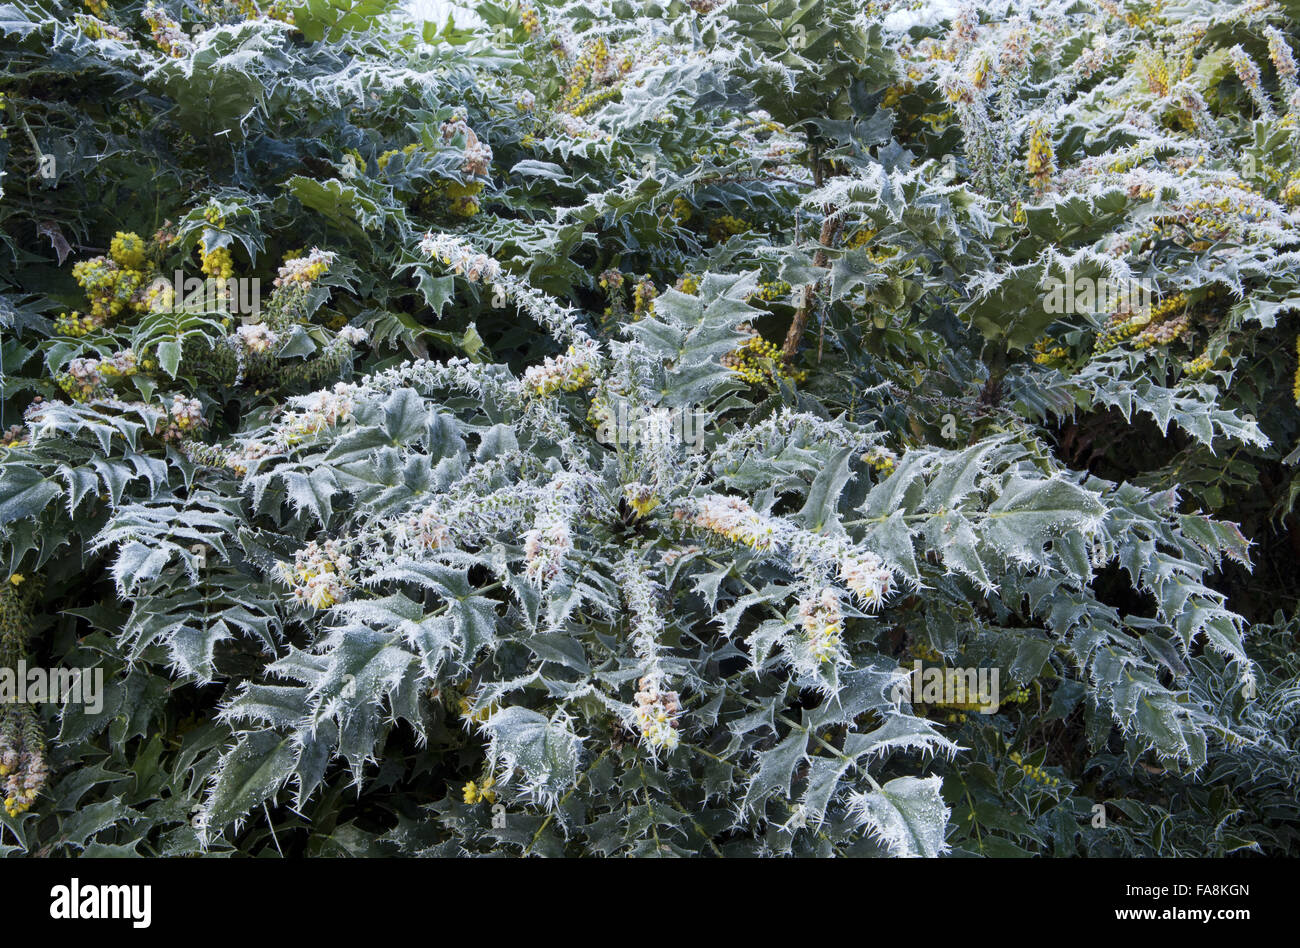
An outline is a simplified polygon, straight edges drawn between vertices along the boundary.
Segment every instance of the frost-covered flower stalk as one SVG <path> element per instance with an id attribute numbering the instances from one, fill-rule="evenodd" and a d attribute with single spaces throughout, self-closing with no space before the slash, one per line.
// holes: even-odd
<path id="1" fill-rule="evenodd" d="M 334 252 L 313 248 L 307 255 L 288 260 L 280 267 L 274 285 L 278 287 L 289 286 L 307 290 L 322 276 L 328 271 L 337 256 Z"/>
<path id="2" fill-rule="evenodd" d="M 450 542 L 450 536 L 449 529 L 437 512 L 431 508 L 425 508 L 413 516 L 411 538 L 420 548 L 430 550 L 444 547 Z"/>
<path id="3" fill-rule="evenodd" d="M 695 503 L 691 519 L 694 524 L 731 540 L 761 551 L 771 550 L 778 542 L 778 522 L 757 512 L 742 498 L 714 494 L 702 498 Z"/>
<path id="4" fill-rule="evenodd" d="M 567 352 L 558 356 L 545 358 L 541 364 L 529 367 L 523 374 L 522 385 L 525 393 L 534 397 L 546 397 L 559 391 L 574 392 L 590 385 L 599 366 L 599 353 L 594 342 L 570 346 Z"/>
<path id="5" fill-rule="evenodd" d="M 7 815 L 13 819 L 30 809 L 49 776 L 43 737 L 39 722 L 28 705 L 18 705 L 0 709 L 0 777 L 4 782 L 4 805 Z"/>
<path id="6" fill-rule="evenodd" d="M 528 531 L 524 538 L 524 551 L 526 576 L 536 585 L 544 585 L 557 576 L 561 570 L 564 561 L 573 545 L 569 523 L 557 510 L 544 511 L 538 518 L 534 527 Z"/>
<path id="7" fill-rule="evenodd" d="M 1040 122 L 1034 122 L 1031 127 L 1029 149 L 1026 161 L 1026 170 L 1035 187 L 1041 189 L 1045 187 L 1051 177 L 1054 166 L 1054 157 L 1051 130 Z"/>
<path id="8" fill-rule="evenodd" d="M 968 160 L 975 178 L 985 190 L 993 190 L 1000 170 L 1006 168 L 1005 142 L 989 116 L 987 91 L 953 71 L 941 78 L 940 85 L 944 94 L 953 105 L 964 133 Z"/>
<path id="9" fill-rule="evenodd" d="M 420 251 L 446 265 L 457 275 L 463 275 L 471 282 L 481 282 L 490 283 L 500 279 L 502 271 L 499 263 L 491 257 L 476 250 L 468 244 L 455 236 L 448 234 L 425 234 L 419 245 Z"/>
<path id="10" fill-rule="evenodd" d="M 599 127 L 577 116 L 567 113 L 558 113 L 556 119 L 564 133 L 571 138 L 607 141 L 612 140 L 612 136 Z"/>
<path id="11" fill-rule="evenodd" d="M 664 626 L 664 619 L 656 603 L 661 589 L 649 576 L 645 564 L 637 552 L 627 551 L 619 563 L 618 576 L 631 619 L 632 647 L 647 669 L 639 681 L 632 709 L 632 722 L 652 755 L 662 750 L 671 752 L 679 743 L 677 728 L 680 711 L 680 698 L 678 693 L 665 687 L 666 675 L 660 665 L 659 642 Z"/>
<path id="12" fill-rule="evenodd" d="M 617 574 L 630 615 L 633 647 L 650 672 L 657 672 L 659 661 L 659 639 L 664 627 L 664 619 L 656 603 L 661 590 L 648 574 L 646 566 L 638 552 L 629 550 L 621 558 Z"/>
<path id="13" fill-rule="evenodd" d="M 1296 61 L 1284 34 L 1275 27 L 1269 27 L 1264 32 L 1268 42 L 1270 58 L 1274 66 L 1288 111 L 1293 113 L 1300 110 L 1300 86 L 1297 82 L 1298 69 Z"/>
<path id="14" fill-rule="evenodd" d="M 581 344 L 592 347 L 593 353 L 599 353 L 599 347 L 581 325 L 579 314 L 575 309 L 563 305 L 528 283 L 506 272 L 498 261 L 455 235 L 427 233 L 420 242 L 419 250 L 473 282 L 491 283 L 501 288 L 516 305 L 551 333 L 558 341 L 577 346 Z"/>
<path id="15" fill-rule="evenodd" d="M 279 335 L 264 325 L 259 323 L 241 326 L 237 329 L 235 334 L 238 345 L 248 352 L 258 354 L 267 353 L 279 343 Z"/>
<path id="16" fill-rule="evenodd" d="M 339 382 L 331 389 L 318 391 L 294 400 L 297 409 L 285 412 L 276 427 L 277 440 L 286 445 L 291 445 L 320 433 L 349 419 L 355 409 L 355 386 Z"/>
<path id="17" fill-rule="evenodd" d="M 638 690 L 634 698 L 634 721 L 646 746 L 654 753 L 661 751 L 672 752 L 680 743 L 677 727 L 680 710 L 680 699 L 677 691 L 660 691 L 661 681 L 655 677 L 647 676 L 638 681 Z"/>
<path id="18" fill-rule="evenodd" d="M 828 579 L 835 574 L 863 604 L 872 609 L 879 608 L 893 590 L 893 572 L 876 554 L 849 544 L 846 540 L 802 529 L 780 518 L 761 515 L 742 499 L 720 495 L 709 495 L 694 502 L 693 511 L 686 513 L 693 524 L 762 552 L 781 553 L 792 568 L 810 581 Z"/>
<path id="19" fill-rule="evenodd" d="M 843 612 L 839 592 L 834 588 L 828 586 L 807 594 L 800 599 L 798 610 L 800 624 L 804 634 L 803 648 L 796 650 L 796 665 L 803 658 L 810 659 L 814 668 L 824 663 L 838 662 L 842 657 Z"/>
<path id="20" fill-rule="evenodd" d="M 179 441 L 192 436 L 204 425 L 201 402 L 195 398 L 188 398 L 178 392 L 173 398 L 168 410 L 168 423 L 162 434 L 163 439 L 169 441 Z"/>
<path id="21" fill-rule="evenodd" d="M 476 133 L 471 129 L 463 118 L 456 118 L 440 125 L 440 133 L 444 143 L 451 143 L 459 136 L 463 136 L 465 141 L 465 156 L 461 169 L 464 174 L 471 176 L 487 176 L 494 153 L 489 146 L 481 142 Z"/>
<path id="22" fill-rule="evenodd" d="M 874 553 L 868 552 L 846 552 L 839 561 L 839 575 L 842 582 L 864 605 L 873 610 L 880 608 L 892 590 L 893 582 L 893 573 Z"/>
<path id="23" fill-rule="evenodd" d="M 173 19 L 157 4 L 149 2 L 141 13 L 150 29 L 152 37 L 161 51 L 178 59 L 194 49 L 194 44 L 184 32 L 179 22 Z"/>
<path id="24" fill-rule="evenodd" d="M 314 610 L 326 609 L 346 599 L 352 562 L 350 557 L 341 551 L 338 544 L 331 540 L 322 545 L 313 540 L 295 554 L 294 565 L 282 564 L 281 568 L 284 579 L 291 585 L 294 597 L 300 603 Z"/>
<path id="25" fill-rule="evenodd" d="M 1259 112 L 1261 118 L 1270 121 L 1273 117 L 1273 110 L 1261 82 L 1261 74 L 1258 66 L 1241 45 L 1235 45 L 1229 52 L 1231 63 L 1239 78 L 1249 93 Z"/>

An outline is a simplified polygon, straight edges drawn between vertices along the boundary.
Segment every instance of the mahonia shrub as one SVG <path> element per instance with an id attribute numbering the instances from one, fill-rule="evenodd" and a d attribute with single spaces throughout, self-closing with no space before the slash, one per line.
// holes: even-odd
<path id="1" fill-rule="evenodd" d="M 479 3 L 479 28 L 413 22 L 387 1 L 13 3 L 3 4 L 0 133 L 0 430 L 0 663 L 103 670 L 103 708 L 51 701 L 0 708 L 3 850 L 12 854 L 1015 855 L 1207 855 L 1292 852 L 1297 826 L 1296 432 L 1300 424 L 1294 273 L 1300 237 L 1295 5 L 1207 0 L 943 6 L 839 0 Z M 913 673 L 995 669 L 1000 692 L 938 697 L 912 690 Z"/>

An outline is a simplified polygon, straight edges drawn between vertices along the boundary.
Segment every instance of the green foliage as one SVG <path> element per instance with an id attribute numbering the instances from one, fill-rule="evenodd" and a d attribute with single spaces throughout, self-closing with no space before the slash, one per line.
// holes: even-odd
<path id="1" fill-rule="evenodd" d="M 1277 6 L 1204 1 L 1096 7 L 1060 2 L 936 18 L 900 2 L 480 3 L 481 31 L 407 21 L 387 2 L 87 3 L 88 12 L 16 1 L 1 6 L 0 455 L 1 657 L 105 672 L 104 708 L 48 703 L 0 719 L 0 734 L 32 792 L 7 790 L 5 852 L 101 855 L 1208 855 L 1292 852 L 1296 835 L 1296 404 L 1295 267 L 1300 241 L 1295 24 Z M 998 694 L 926 694 L 922 676 L 995 670 Z M 1145 302 L 1094 295 L 1113 286 L 1152 288 Z"/>

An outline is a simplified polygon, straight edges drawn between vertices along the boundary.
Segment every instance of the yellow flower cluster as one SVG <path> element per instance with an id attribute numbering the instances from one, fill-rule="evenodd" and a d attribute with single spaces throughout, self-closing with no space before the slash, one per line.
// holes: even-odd
<path id="1" fill-rule="evenodd" d="M 903 95 L 911 91 L 909 83 L 904 85 L 898 85 L 889 87 L 883 96 L 880 104 L 882 108 L 893 108 L 899 101 Z"/>
<path id="2" fill-rule="evenodd" d="M 480 802 L 485 802 L 489 804 L 496 803 L 496 794 L 494 789 L 495 781 L 493 777 L 488 776 L 477 782 L 472 780 L 466 783 L 462 789 L 462 798 L 467 805 L 474 805 Z"/>
<path id="3" fill-rule="evenodd" d="M 792 289 L 789 283 L 782 281 L 760 282 L 754 292 L 747 297 L 747 301 L 757 299 L 767 302 L 778 300 L 783 300 L 788 297 Z"/>
<path id="4" fill-rule="evenodd" d="M 1046 336 L 1036 342 L 1033 348 L 1033 361 L 1038 364 L 1051 367 L 1061 366 L 1069 357 L 1069 352 L 1065 347 L 1054 345 L 1054 341 Z"/>
<path id="5" fill-rule="evenodd" d="M 274 283 L 275 287 L 290 286 L 307 291 L 322 276 L 327 273 L 335 257 L 334 253 L 313 247 L 309 254 L 286 258 L 283 264 L 279 269 Z"/>
<path id="6" fill-rule="evenodd" d="M 586 105 L 585 112 L 593 107 L 595 103 L 587 103 L 583 97 L 589 86 L 610 82 L 617 78 L 617 74 L 626 71 L 621 64 L 617 72 L 610 69 L 610 50 L 604 38 L 600 37 L 585 44 L 567 78 L 567 88 L 562 98 L 561 109 L 581 115 L 577 110 L 582 105 Z"/>
<path id="7" fill-rule="evenodd" d="M 381 171 L 386 169 L 392 158 L 399 154 L 403 154 L 409 156 L 415 152 L 419 147 L 419 143 L 412 143 L 401 149 L 393 149 L 383 152 L 376 160 L 376 164 Z"/>
<path id="8" fill-rule="evenodd" d="M 833 587 L 824 587 L 818 594 L 803 597 L 799 604 L 799 616 L 809 653 L 814 660 L 820 663 L 832 662 L 839 658 L 843 625 L 843 614 L 839 595 Z"/>
<path id="9" fill-rule="evenodd" d="M 1280 197 L 1281 201 L 1287 205 L 1293 207 L 1300 206 L 1300 175 L 1289 180 L 1287 184 L 1282 191 Z"/>
<path id="10" fill-rule="evenodd" d="M 616 422 L 615 415 L 606 401 L 597 395 L 592 397 L 586 418 L 587 422 L 597 430 L 597 437 L 600 442 L 607 445 L 613 443 L 604 439 L 602 433 L 612 430 Z"/>
<path id="11" fill-rule="evenodd" d="M 89 318 L 91 327 L 98 328 L 121 313 L 124 308 L 136 301 L 134 297 L 145 281 L 146 274 L 139 270 L 121 267 L 110 258 L 101 256 L 77 263 L 73 268 L 73 276 L 85 291 L 91 307 Z M 144 308 L 142 296 L 137 307 Z"/>
<path id="12" fill-rule="evenodd" d="M 295 22 L 293 11 L 287 5 L 286 0 L 274 0 L 264 6 L 260 6 L 253 0 L 199 0 L 206 10 L 223 3 L 229 3 L 244 17 L 250 19 L 261 17 L 278 20 L 291 25 Z"/>
<path id="13" fill-rule="evenodd" d="M 992 696 L 982 691 L 975 693 L 967 692 L 965 696 L 969 699 L 965 701 L 947 701 L 939 700 L 932 702 L 929 706 L 935 708 L 960 713 L 964 717 L 965 713 L 981 711 L 989 706 L 992 701 Z"/>
<path id="14" fill-rule="evenodd" d="M 142 14 L 150 30 L 155 43 L 163 53 L 176 58 L 183 56 L 190 43 L 178 22 L 170 17 L 163 9 L 151 1 L 146 6 Z"/>
<path id="15" fill-rule="evenodd" d="M 467 184 L 451 181 L 447 181 L 442 186 L 443 194 L 450 199 L 450 212 L 455 216 L 468 218 L 477 214 L 481 208 L 478 197 L 484 186 L 483 182 L 477 181 Z"/>
<path id="16" fill-rule="evenodd" d="M 752 229 L 752 225 L 741 219 L 729 214 L 723 214 L 714 219 L 709 225 L 709 238 L 715 242 L 723 242 L 731 236 L 747 232 Z"/>
<path id="17" fill-rule="evenodd" d="M 658 681 L 646 675 L 638 683 L 638 690 L 635 696 L 634 719 L 644 741 L 654 750 L 672 751 L 680 744 L 677 730 L 680 711 L 680 698 L 676 691 L 661 691 Z"/>
<path id="18" fill-rule="evenodd" d="M 202 271 L 206 276 L 221 279 L 230 279 L 233 275 L 233 257 L 228 247 L 218 247 L 208 252 L 201 243 L 198 248 Z"/>
<path id="19" fill-rule="evenodd" d="M 886 477 L 894 472 L 897 462 L 897 454 L 887 449 L 879 446 L 875 446 L 863 454 L 861 460 Z"/>
<path id="20" fill-rule="evenodd" d="M 690 273 L 686 273 L 676 282 L 675 287 L 678 291 L 688 295 L 695 295 L 698 293 L 700 284 L 699 279 L 696 275 Z"/>
<path id="21" fill-rule="evenodd" d="M 1137 67 L 1148 90 L 1151 94 L 1162 98 L 1168 94 L 1170 89 L 1170 72 L 1168 64 L 1163 56 L 1153 50 L 1147 49 L 1137 58 Z"/>
<path id="22" fill-rule="evenodd" d="M 851 250 L 866 246 L 877 236 L 877 230 L 863 227 L 856 230 L 845 240 L 845 247 Z M 898 248 L 894 246 L 884 246 L 876 248 L 868 248 L 867 255 L 873 262 L 882 263 L 899 252 Z"/>
<path id="23" fill-rule="evenodd" d="M 654 300 L 658 297 L 658 292 L 650 278 L 648 274 L 637 281 L 633 289 L 633 308 L 634 318 L 639 318 L 652 311 Z"/>
<path id="24" fill-rule="evenodd" d="M 1143 349 L 1159 345 L 1168 345 L 1180 338 L 1190 325 L 1190 320 L 1186 312 L 1158 324 L 1152 324 L 1134 339 L 1133 344 L 1134 348 Z"/>
<path id="25" fill-rule="evenodd" d="M 807 377 L 807 370 L 795 370 L 786 365 L 779 348 L 751 329 L 750 338 L 736 349 L 722 357 L 721 364 L 733 371 L 751 385 L 775 384 L 780 380 L 801 384 Z"/>
<path id="26" fill-rule="evenodd" d="M 64 335 L 83 336 L 102 327 L 129 307 L 136 312 L 147 312 L 170 304 L 170 299 L 163 300 L 161 285 L 149 282 L 154 270 L 152 259 L 156 251 L 136 233 L 118 231 L 110 243 L 110 254 L 78 262 L 73 268 L 73 275 L 86 294 L 91 310 L 84 315 L 79 311 L 61 313 L 55 321 L 55 331 Z M 161 247 L 168 235 L 161 231 L 154 238 L 154 246 Z"/>
<path id="27" fill-rule="evenodd" d="M 351 558 L 342 553 L 334 541 L 327 541 L 322 547 L 314 540 L 296 553 L 293 566 L 283 562 L 280 566 L 284 579 L 292 586 L 294 596 L 299 602 L 317 610 L 327 609 L 346 598 L 346 575 L 351 566 Z"/>
<path id="28" fill-rule="evenodd" d="M 536 9 L 530 6 L 524 6 L 521 10 L 521 22 L 525 30 L 531 36 L 536 35 L 540 27 L 540 21 Z"/>
<path id="29" fill-rule="evenodd" d="M 460 716 L 464 719 L 473 723 L 484 723 L 500 709 L 496 702 L 491 702 L 483 708 L 476 712 L 472 711 L 474 702 L 469 696 L 461 696 L 458 700 L 457 705 Z M 461 682 L 461 687 L 469 687 L 469 680 Z"/>
<path id="30" fill-rule="evenodd" d="M 1109 351 L 1122 342 L 1142 333 L 1142 337 L 1138 345 L 1142 348 L 1157 344 L 1167 344 L 1178 338 L 1189 327 L 1185 312 L 1165 323 L 1166 317 L 1177 311 L 1185 310 L 1187 303 L 1186 293 L 1177 293 L 1166 298 L 1146 312 L 1135 315 L 1125 312 L 1116 313 L 1108 321 L 1094 348 L 1094 353 L 1099 354 Z"/>
<path id="31" fill-rule="evenodd" d="M 565 354 L 554 357 L 548 357 L 539 365 L 531 366 L 525 371 L 521 381 L 524 391 L 531 396 L 545 398 L 560 391 L 575 392 L 590 386 L 594 379 L 596 360 L 594 350 L 570 346 Z"/>
<path id="32" fill-rule="evenodd" d="M 617 84 L 596 90 L 581 97 L 569 107 L 569 111 L 572 115 L 580 117 L 594 110 L 619 94 L 620 88 Z"/>
<path id="33" fill-rule="evenodd" d="M 1124 341 L 1136 335 L 1150 319 L 1144 316 L 1131 317 L 1126 315 L 1115 315 L 1108 321 L 1102 333 L 1097 339 L 1094 346 L 1094 354 L 1101 354 L 1109 351 Z"/>
<path id="34" fill-rule="evenodd" d="M 142 270 L 146 263 L 146 248 L 145 243 L 136 233 L 117 231 L 110 244 L 110 256 L 116 263 L 125 268 L 137 270 Z"/>
<path id="35" fill-rule="evenodd" d="M 186 397 L 177 392 L 173 397 L 171 405 L 167 407 L 167 425 L 161 434 L 164 441 L 180 441 L 193 434 L 205 425 L 201 404 L 198 399 Z"/>
<path id="36" fill-rule="evenodd" d="M 1206 250 L 1213 242 L 1235 235 L 1244 237 L 1246 225 L 1264 220 L 1267 212 L 1261 207 L 1243 205 L 1237 195 L 1225 196 L 1212 200 L 1201 199 L 1182 205 L 1176 213 L 1155 217 L 1138 235 L 1139 241 L 1152 242 L 1165 239 L 1172 240 L 1194 251 Z M 1255 193 L 1247 184 L 1234 189 Z"/>
<path id="37" fill-rule="evenodd" d="M 54 327 L 56 333 L 78 337 L 86 335 L 103 325 L 104 321 L 90 315 L 83 316 L 79 311 L 61 313 L 55 320 Z"/>
<path id="38" fill-rule="evenodd" d="M 1008 695 L 1002 697 L 1001 704 L 1024 704 L 1030 699 L 1031 693 L 1028 688 L 1023 686 L 1014 690 Z"/>
<path id="39" fill-rule="evenodd" d="M 846 248 L 851 249 L 856 249 L 865 245 L 873 239 L 877 232 L 874 228 L 861 227 L 856 230 L 846 239 L 845 244 Z"/>
<path id="40" fill-rule="evenodd" d="M 0 778 L 4 778 L 4 804 L 7 815 L 13 819 L 30 809 L 49 776 L 43 737 L 38 720 L 26 704 L 0 710 Z"/>
<path id="41" fill-rule="evenodd" d="M 302 400 L 303 410 L 285 412 L 280 423 L 281 437 L 286 444 L 292 445 L 319 434 L 327 429 L 343 423 L 351 418 L 355 406 L 353 397 L 354 388 L 348 384 L 340 382 L 335 385 L 333 390 L 324 390 L 316 392 Z"/>
<path id="42" fill-rule="evenodd" d="M 637 482 L 626 485 L 624 489 L 624 496 L 627 503 L 635 513 L 638 519 L 645 516 L 659 506 L 660 501 L 655 490 L 652 486 Z"/>
<path id="43" fill-rule="evenodd" d="M 83 29 L 90 38 L 98 40 L 109 39 L 124 43 L 131 39 L 126 32 L 114 25 L 94 17 L 80 16 L 75 17 L 75 22 Z M 107 9 L 107 2 L 102 5 Z"/>
<path id="44" fill-rule="evenodd" d="M 1029 778 L 1045 786 L 1056 787 L 1060 784 L 1059 778 L 1055 778 L 1048 776 L 1044 769 L 1024 762 L 1019 752 L 1012 752 L 1008 758 Z"/>
<path id="45" fill-rule="evenodd" d="M 1045 186 L 1052 173 L 1054 156 L 1051 132 L 1041 124 L 1035 124 L 1031 132 L 1029 149 L 1026 161 L 1026 170 L 1034 185 L 1040 188 Z"/>
<path id="46" fill-rule="evenodd" d="M 121 378 L 128 378 L 138 373 L 138 361 L 136 355 L 130 348 L 103 359 L 87 358 L 75 358 L 68 363 L 66 369 L 55 377 L 62 390 L 77 402 L 87 400 L 109 382 Z"/>

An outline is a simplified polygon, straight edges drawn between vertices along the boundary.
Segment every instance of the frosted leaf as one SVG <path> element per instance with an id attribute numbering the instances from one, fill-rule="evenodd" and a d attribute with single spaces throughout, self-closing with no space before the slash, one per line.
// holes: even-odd
<path id="1" fill-rule="evenodd" d="M 516 770 L 523 771 L 523 792 L 548 808 L 575 782 L 580 740 L 569 728 L 568 721 L 558 715 L 549 720 L 538 712 L 517 705 L 503 709 L 492 715 L 482 727 L 490 737 L 488 757 L 494 772 L 508 774 Z"/>
<path id="2" fill-rule="evenodd" d="M 902 777 L 889 781 L 878 790 L 851 795 L 850 810 L 857 823 L 868 828 L 869 835 L 877 839 L 895 856 L 937 856 L 947 851 L 948 847 L 944 839 L 950 811 L 940 795 L 941 777 L 926 778 Z"/>

